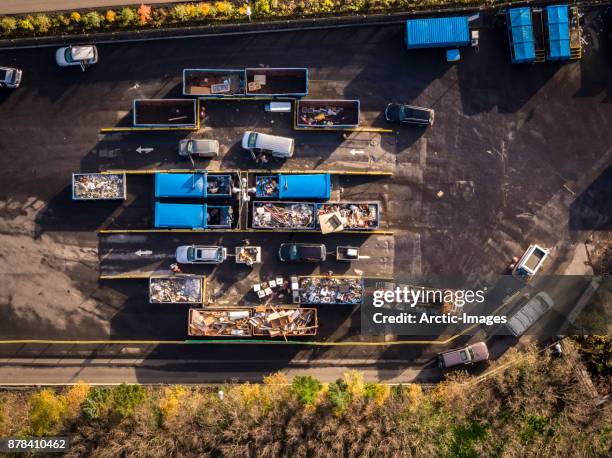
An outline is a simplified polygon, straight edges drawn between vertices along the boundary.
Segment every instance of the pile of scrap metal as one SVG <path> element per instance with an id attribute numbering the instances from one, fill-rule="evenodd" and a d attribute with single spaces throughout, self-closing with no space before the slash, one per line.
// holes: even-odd
<path id="1" fill-rule="evenodd" d="M 317 312 L 315 308 L 288 308 L 269 306 L 258 306 L 253 309 L 253 313 L 250 322 L 253 327 L 253 335 L 262 336 L 278 337 L 316 335 L 318 327 Z"/>
<path id="2" fill-rule="evenodd" d="M 378 203 L 323 203 L 318 205 L 318 216 L 320 217 L 324 215 L 336 213 L 342 218 L 343 228 L 351 230 L 370 230 L 378 228 L 379 224 Z"/>
<path id="3" fill-rule="evenodd" d="M 314 216 L 315 208 L 314 204 L 289 202 L 273 202 L 269 203 L 263 202 L 253 202 L 253 219 L 252 223 L 254 228 L 269 228 L 314 229 L 315 225 L 315 220 Z"/>
<path id="4" fill-rule="evenodd" d="M 188 335 L 193 336 L 252 336 L 250 323 L 251 309 L 189 309 L 189 320 Z"/>
<path id="5" fill-rule="evenodd" d="M 273 175 L 269 176 L 256 176 L 256 193 L 258 197 L 278 197 L 279 193 L 278 184 L 279 186 L 279 180 L 278 175 Z"/>
<path id="6" fill-rule="evenodd" d="M 231 195 L 231 179 L 230 175 L 207 175 L 207 195 Z"/>
<path id="7" fill-rule="evenodd" d="M 242 246 L 235 248 L 235 262 L 239 264 L 246 264 L 247 266 L 251 266 L 256 263 L 261 263 L 261 247 L 257 246 Z"/>
<path id="8" fill-rule="evenodd" d="M 106 174 L 93 173 L 89 174 L 73 174 L 73 199 L 78 200 L 94 200 L 117 199 L 125 199 L 125 175 L 121 174 Z"/>
<path id="9" fill-rule="evenodd" d="M 361 277 L 340 277 L 326 276 L 324 277 L 315 276 L 311 277 L 299 277 L 299 302 L 303 304 L 359 304 L 363 303 L 364 289 Z"/>
<path id="10" fill-rule="evenodd" d="M 150 277 L 150 303 L 202 303 L 203 277 L 179 276 L 170 276 L 168 277 Z"/>
<path id="11" fill-rule="evenodd" d="M 328 105 L 315 108 L 311 107 L 302 106 L 299 115 L 300 124 L 314 126 L 332 126 L 344 123 L 344 107 Z"/>

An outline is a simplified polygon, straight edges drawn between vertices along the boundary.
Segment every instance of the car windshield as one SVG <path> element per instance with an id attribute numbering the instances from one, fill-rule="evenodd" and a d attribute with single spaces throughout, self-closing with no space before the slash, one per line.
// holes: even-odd
<path id="1" fill-rule="evenodd" d="M 299 260 L 298 249 L 296 245 L 291 245 L 289 248 L 288 255 L 288 259 L 294 261 Z"/>
<path id="2" fill-rule="evenodd" d="M 399 110 L 399 117 L 402 121 L 406 119 L 414 116 L 414 110 L 406 106 L 401 106 Z"/>
<path id="3" fill-rule="evenodd" d="M 463 351 L 460 351 L 460 357 L 462 361 L 467 361 L 469 360 L 467 352 L 465 350 L 461 350 Z"/>
<path id="4" fill-rule="evenodd" d="M 72 49 L 70 48 L 66 48 L 64 53 L 65 57 L 65 59 L 68 63 L 72 63 L 76 61 L 73 60 L 72 53 Z"/>
<path id="5" fill-rule="evenodd" d="M 193 247 L 189 247 L 187 250 L 187 260 L 190 261 L 194 261 L 195 250 Z"/>
<path id="6" fill-rule="evenodd" d="M 249 135 L 248 142 L 248 147 L 250 148 L 254 148 L 256 147 L 257 137 L 258 134 L 254 132 L 253 132 Z"/>
<path id="7" fill-rule="evenodd" d="M 188 142 L 187 143 L 187 151 L 189 154 L 193 153 L 193 143 L 194 142 L 190 141 Z"/>
<path id="8" fill-rule="evenodd" d="M 0 69 L 0 81 L 6 81 L 8 76 L 9 72 L 8 70 Z"/>

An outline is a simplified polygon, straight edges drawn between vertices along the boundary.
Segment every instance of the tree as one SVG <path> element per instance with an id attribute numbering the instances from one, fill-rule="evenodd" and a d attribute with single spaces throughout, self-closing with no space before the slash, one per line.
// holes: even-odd
<path id="1" fill-rule="evenodd" d="M 137 11 L 138 15 L 139 24 L 141 25 L 145 25 L 151 18 L 151 7 L 147 5 L 143 4 L 141 4 Z"/>
<path id="2" fill-rule="evenodd" d="M 134 411 L 134 409 L 144 401 L 147 396 L 143 387 L 139 385 L 130 385 L 123 383 L 114 389 L 113 394 L 114 407 L 120 416 L 124 418 L 131 415 Z"/>
<path id="3" fill-rule="evenodd" d="M 119 15 L 120 19 L 119 20 L 121 25 L 123 26 L 127 26 L 135 24 L 136 18 L 136 13 L 132 8 L 128 8 L 126 7 L 121 10 Z"/>
<path id="4" fill-rule="evenodd" d="M 312 405 L 315 403 L 317 396 L 322 387 L 321 383 L 316 379 L 311 376 L 296 376 L 293 380 L 291 387 L 292 392 L 303 406 Z"/>
<path id="5" fill-rule="evenodd" d="M 91 388 L 90 385 L 84 382 L 78 382 L 69 388 L 65 395 L 67 414 L 74 417 L 78 416 L 79 412 L 81 411 L 82 405 L 89 393 Z"/>
<path id="6" fill-rule="evenodd" d="M 254 12 L 259 15 L 266 16 L 264 15 L 269 15 L 271 11 L 269 0 L 256 0 L 254 4 Z"/>
<path id="7" fill-rule="evenodd" d="M 82 411 L 86 418 L 90 419 L 97 419 L 107 412 L 110 407 L 111 401 L 111 390 L 107 388 L 95 387 L 90 390 L 81 405 Z"/>
<path id="8" fill-rule="evenodd" d="M 42 436 L 48 433 L 60 420 L 66 409 L 66 403 L 64 399 L 58 396 L 50 389 L 46 389 L 33 394 L 30 399 L 30 413 L 31 431 L 34 436 Z"/>
<path id="9" fill-rule="evenodd" d="M 338 379 L 336 382 L 329 384 L 329 387 L 327 396 L 330 403 L 335 414 L 340 415 L 346 411 L 352 399 L 351 393 L 348 390 L 348 386 L 346 382 L 342 379 Z"/>
<path id="10" fill-rule="evenodd" d="M 15 30 L 16 30 L 17 26 L 17 22 L 15 18 L 9 16 L 5 16 L 0 19 L 0 28 L 7 34 L 9 34 Z"/>
<path id="11" fill-rule="evenodd" d="M 95 11 L 90 11 L 82 17 L 82 22 L 86 30 L 91 30 L 100 28 L 101 23 L 101 18 L 99 14 Z"/>
<path id="12" fill-rule="evenodd" d="M 164 422 L 169 422 L 176 418 L 180 411 L 180 403 L 183 397 L 187 394 L 187 390 L 179 385 L 177 386 L 164 388 L 163 395 L 159 400 L 158 405 L 161 416 L 161 420 Z"/>

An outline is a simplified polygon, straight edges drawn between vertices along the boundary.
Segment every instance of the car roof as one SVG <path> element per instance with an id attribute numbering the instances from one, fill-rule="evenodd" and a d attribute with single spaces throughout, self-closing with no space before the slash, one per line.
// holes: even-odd
<path id="1" fill-rule="evenodd" d="M 546 293 L 541 293 L 533 297 L 530 301 L 529 301 L 517 312 L 508 320 L 508 325 L 515 333 L 519 335 L 526 331 L 530 327 L 553 305 L 550 296 L 546 295 L 546 298 L 542 295 Z"/>
<path id="2" fill-rule="evenodd" d="M 73 46 L 70 48 L 72 57 L 75 60 L 83 60 L 90 59 L 94 58 L 94 46 Z"/>

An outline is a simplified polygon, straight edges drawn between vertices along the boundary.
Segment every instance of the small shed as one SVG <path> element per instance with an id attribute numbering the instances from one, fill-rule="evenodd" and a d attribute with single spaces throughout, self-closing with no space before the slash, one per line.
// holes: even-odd
<path id="1" fill-rule="evenodd" d="M 453 17 L 427 18 L 407 20 L 405 41 L 408 49 L 470 46 L 469 20 L 468 16 L 457 16 Z"/>
<path id="2" fill-rule="evenodd" d="M 517 8 L 510 8 L 507 12 L 507 19 L 509 38 L 511 57 L 512 63 L 530 63 L 536 61 L 536 54 L 531 9 L 527 7 L 521 7 Z"/>
<path id="3" fill-rule="evenodd" d="M 570 36 L 569 13 L 568 5 L 550 5 L 546 7 L 546 26 L 548 38 L 548 47 L 547 58 L 550 60 L 567 60 L 571 58 L 570 45 Z"/>

